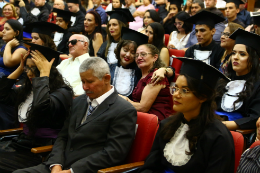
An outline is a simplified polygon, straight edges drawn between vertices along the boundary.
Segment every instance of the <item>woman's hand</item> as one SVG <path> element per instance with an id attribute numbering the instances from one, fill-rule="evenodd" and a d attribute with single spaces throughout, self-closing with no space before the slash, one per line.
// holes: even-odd
<path id="1" fill-rule="evenodd" d="M 11 48 L 15 47 L 19 45 L 19 41 L 15 38 L 12 39 L 12 40 L 8 42 L 6 46 L 10 46 Z"/>
<path id="2" fill-rule="evenodd" d="M 168 49 L 174 49 L 176 47 L 172 44 L 170 44 L 169 46 L 168 44 Z"/>
<path id="3" fill-rule="evenodd" d="M 151 82 L 152 85 L 155 85 L 159 82 L 165 78 L 165 68 L 160 68 L 154 72 L 151 79 L 152 79 Z"/>
<path id="4" fill-rule="evenodd" d="M 29 48 L 25 55 L 21 54 L 21 60 L 19 68 L 22 69 L 24 69 L 25 63 L 26 58 L 27 58 L 30 53 L 30 49 Z"/>
<path id="5" fill-rule="evenodd" d="M 47 76 L 49 77 L 51 67 L 55 59 L 54 57 L 50 62 L 40 53 L 40 52 L 36 50 L 37 51 L 31 51 L 31 54 L 33 62 L 35 63 L 37 67 L 40 72 L 40 77 Z"/>

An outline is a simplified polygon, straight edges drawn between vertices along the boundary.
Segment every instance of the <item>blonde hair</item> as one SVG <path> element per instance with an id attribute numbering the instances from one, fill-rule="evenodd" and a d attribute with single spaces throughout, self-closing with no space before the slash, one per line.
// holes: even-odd
<path id="1" fill-rule="evenodd" d="M 13 18 L 14 16 L 16 20 L 18 16 L 18 14 L 17 16 L 16 10 L 13 4 L 9 3 L 8 3 L 4 5 L 2 9 L 3 9 L 2 12 L 3 17 L 4 16 L 3 12 L 5 7 L 8 5 L 10 5 L 12 9 L 13 13 Z"/>

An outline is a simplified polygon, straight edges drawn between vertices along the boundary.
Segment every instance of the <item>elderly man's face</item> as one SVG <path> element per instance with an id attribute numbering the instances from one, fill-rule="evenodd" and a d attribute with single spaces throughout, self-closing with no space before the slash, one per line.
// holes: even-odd
<path id="1" fill-rule="evenodd" d="M 64 2 L 61 0 L 55 0 L 53 6 L 53 8 L 55 8 L 59 9 L 64 10 L 65 8 Z"/>
<path id="2" fill-rule="evenodd" d="M 110 75 L 106 75 L 100 80 L 93 74 L 93 70 L 88 70 L 80 74 L 81 79 L 82 83 L 82 86 L 87 96 L 91 99 L 95 99 L 99 97 L 105 93 L 106 92 L 106 88 L 109 83 L 110 85 Z"/>
<path id="3" fill-rule="evenodd" d="M 84 41 L 82 37 L 77 35 L 72 35 L 69 40 L 70 43 L 68 44 L 69 52 L 73 57 L 74 58 L 78 57 L 78 56 L 82 55 L 87 52 L 88 44 L 88 43 Z M 76 40 L 76 43 L 74 44 L 71 43 L 72 40 Z"/>

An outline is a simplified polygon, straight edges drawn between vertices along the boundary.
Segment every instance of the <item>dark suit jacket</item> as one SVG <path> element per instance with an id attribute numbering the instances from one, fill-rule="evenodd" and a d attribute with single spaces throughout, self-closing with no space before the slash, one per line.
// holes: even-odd
<path id="1" fill-rule="evenodd" d="M 123 99 L 114 91 L 108 98 L 104 100 L 87 120 L 82 125 L 81 122 L 86 113 L 88 105 L 86 95 L 81 95 L 74 100 L 70 118 L 66 120 L 63 128 L 59 134 L 52 151 L 47 162 L 43 163 L 47 166 L 54 164 L 61 164 L 64 169 L 72 168 L 75 173 L 95 173 L 100 169 L 117 165 L 122 164 L 126 158 L 135 136 L 135 130 L 137 115 L 135 108 L 129 103 Z"/>

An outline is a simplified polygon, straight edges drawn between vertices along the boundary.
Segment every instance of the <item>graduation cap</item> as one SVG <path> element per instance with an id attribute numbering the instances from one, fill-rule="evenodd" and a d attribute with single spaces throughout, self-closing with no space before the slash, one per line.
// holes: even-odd
<path id="1" fill-rule="evenodd" d="M 112 19 L 116 19 L 122 21 L 120 22 L 126 23 L 130 22 L 135 21 L 135 20 L 130 11 L 128 10 L 130 9 L 122 8 L 118 8 L 114 9 L 114 11 L 110 11 L 106 12 L 109 16 L 110 14 L 110 20 Z"/>
<path id="2" fill-rule="evenodd" d="M 48 47 L 43 46 L 36 44 L 24 42 L 24 44 L 26 44 L 30 46 L 31 46 L 30 49 L 31 50 L 35 50 L 33 51 L 37 50 L 45 56 L 45 58 L 49 61 L 51 61 L 54 57 L 55 59 L 53 63 L 53 66 L 57 66 L 59 64 L 60 60 L 59 55 L 60 57 L 61 52 L 58 52 Z M 30 53 L 28 57 L 31 57 Z"/>
<path id="3" fill-rule="evenodd" d="M 80 1 L 78 0 L 67 0 L 67 4 L 68 3 L 80 4 Z"/>
<path id="4" fill-rule="evenodd" d="M 243 44 L 252 48 L 256 50 L 256 52 L 258 52 L 260 40 L 260 36 L 256 34 L 252 33 L 249 32 L 239 28 L 232 34 L 231 34 L 229 38 L 233 39 L 234 41 L 235 39 L 235 44 Z"/>
<path id="5" fill-rule="evenodd" d="M 179 57 L 175 59 L 177 59 L 182 61 L 183 62 L 181 70 L 181 74 L 186 74 L 191 77 L 201 81 L 202 82 L 211 88 L 214 89 L 216 85 L 219 78 L 222 78 L 228 81 L 230 81 L 230 79 L 214 67 L 202 61 L 184 57 Z M 199 84 L 198 88 L 200 86 Z"/>
<path id="6" fill-rule="evenodd" d="M 52 33 L 56 31 L 62 33 L 65 31 L 64 29 L 57 25 L 52 23 L 46 22 L 35 22 L 27 24 L 26 23 L 24 31 L 27 32 L 31 33 L 35 32 L 33 33 L 38 33 L 48 35 L 50 36 L 51 34 Z"/>
<path id="7" fill-rule="evenodd" d="M 53 8 L 53 12 L 56 12 L 57 14 L 56 18 L 57 17 L 61 17 L 64 19 L 62 20 L 69 21 L 70 21 L 71 17 L 71 16 L 75 16 L 76 14 L 66 10 L 56 9 L 58 8 Z"/>
<path id="8" fill-rule="evenodd" d="M 176 6 L 180 6 L 185 2 L 182 0 L 169 0 L 167 1 L 171 3 L 169 4 L 175 4 Z"/>
<path id="9" fill-rule="evenodd" d="M 241 0 L 223 0 L 227 2 L 225 3 L 233 3 L 238 6 L 241 4 L 246 4 Z"/>
<path id="10" fill-rule="evenodd" d="M 253 19 L 253 24 L 258 25 L 260 25 L 260 12 L 250 12 L 251 19 L 252 17 Z"/>
<path id="11" fill-rule="evenodd" d="M 124 40 L 128 40 L 135 41 L 137 45 L 138 46 L 143 44 L 147 44 L 148 42 L 148 36 L 145 35 L 141 33 L 131 29 L 124 27 L 122 27 L 122 39 Z"/>
<path id="12" fill-rule="evenodd" d="M 226 19 L 216 14 L 205 10 L 201 10 L 201 11 L 197 13 L 193 16 L 192 16 L 189 18 L 185 20 L 185 22 L 194 23 L 192 24 L 200 25 L 204 24 L 210 26 L 214 28 L 215 24 L 222 22 Z"/>

